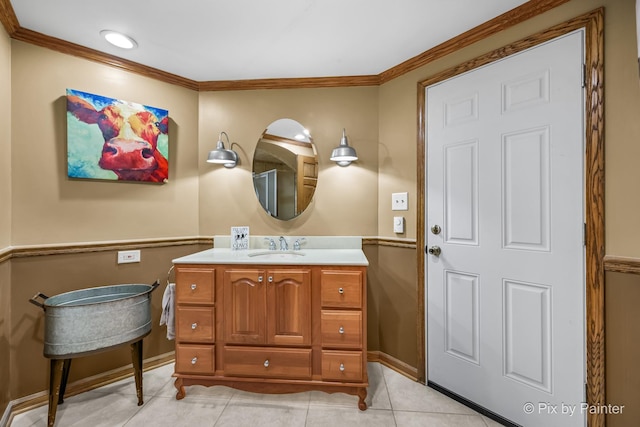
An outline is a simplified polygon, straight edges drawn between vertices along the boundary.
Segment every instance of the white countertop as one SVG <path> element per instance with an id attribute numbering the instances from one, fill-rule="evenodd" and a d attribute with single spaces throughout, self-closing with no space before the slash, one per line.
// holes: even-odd
<path id="1" fill-rule="evenodd" d="M 213 248 L 172 260 L 174 264 L 242 264 L 265 265 L 338 265 L 369 266 L 368 260 L 361 249 L 303 249 L 295 252 L 291 251 L 267 251 L 263 249 L 235 250 L 224 248 Z"/>
<path id="2" fill-rule="evenodd" d="M 271 251 L 264 247 L 242 250 L 233 250 L 228 247 L 219 247 L 206 250 L 174 259 L 173 264 L 244 264 L 267 265 L 347 265 L 368 266 L 369 262 L 362 249 L 361 239 L 357 238 L 357 242 L 351 242 L 347 245 L 337 244 L 335 248 L 327 248 L 328 244 L 314 245 L 315 240 L 309 237 L 307 243 L 314 248 L 307 247 L 296 251 L 291 250 L 287 251 L 276 250 Z M 216 235 L 214 243 L 228 242 Z M 339 242 L 341 238 L 331 238 Z"/>

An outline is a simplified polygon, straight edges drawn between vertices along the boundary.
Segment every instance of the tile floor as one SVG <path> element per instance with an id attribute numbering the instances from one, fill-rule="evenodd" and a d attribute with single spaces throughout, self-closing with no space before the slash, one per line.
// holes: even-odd
<path id="1" fill-rule="evenodd" d="M 308 392 L 295 394 L 273 395 L 255 394 L 219 386 L 207 388 L 200 386 L 186 387 L 186 398 L 180 401 L 176 400 L 172 376 L 174 365 L 170 364 L 145 372 L 143 378 L 145 401 L 143 406 L 138 407 L 133 377 L 68 398 L 57 409 L 56 427 L 80 426 L 84 427 L 149 426 L 229 427 L 299 426 L 304 427 L 325 426 L 408 427 L 419 426 L 448 427 L 498 427 L 498 424 L 445 396 L 377 363 L 368 363 L 370 385 L 366 401 L 370 409 L 361 412 L 357 407 L 357 397 L 339 393 Z M 14 416 L 10 427 L 46 426 L 48 407 L 45 405 Z"/>

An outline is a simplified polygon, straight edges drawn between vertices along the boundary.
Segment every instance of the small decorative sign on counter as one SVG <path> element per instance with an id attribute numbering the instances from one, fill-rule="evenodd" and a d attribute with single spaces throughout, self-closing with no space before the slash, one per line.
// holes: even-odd
<path id="1" fill-rule="evenodd" d="M 245 250 L 249 249 L 249 226 L 241 226 L 239 227 L 231 227 L 231 250 Z"/>

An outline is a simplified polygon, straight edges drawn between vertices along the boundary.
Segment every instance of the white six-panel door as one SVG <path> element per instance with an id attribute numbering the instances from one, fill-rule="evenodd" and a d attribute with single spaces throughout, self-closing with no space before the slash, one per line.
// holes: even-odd
<path id="1" fill-rule="evenodd" d="M 584 60 L 583 32 L 576 32 L 427 88 L 426 134 L 427 138 L 427 247 L 440 247 L 441 255 L 427 254 L 427 363 L 428 380 L 522 426 L 584 426 L 586 417 L 579 405 L 584 401 L 585 358 L 583 169 L 584 145 L 582 69 Z"/>

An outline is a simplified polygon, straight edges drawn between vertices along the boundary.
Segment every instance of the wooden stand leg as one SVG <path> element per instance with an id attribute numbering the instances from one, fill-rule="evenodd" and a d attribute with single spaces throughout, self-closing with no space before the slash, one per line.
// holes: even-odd
<path id="1" fill-rule="evenodd" d="M 142 339 L 132 344 L 131 345 L 132 357 L 132 361 L 134 370 L 134 374 L 136 386 L 136 391 L 138 399 L 138 406 L 141 406 L 143 403 L 143 395 L 142 372 L 143 348 L 143 343 Z"/>
<path id="2" fill-rule="evenodd" d="M 175 380 L 174 385 L 177 390 L 176 399 L 176 400 L 180 400 L 184 398 L 185 396 L 185 391 L 183 383 L 182 378 L 179 377 Z"/>
<path id="3" fill-rule="evenodd" d="M 61 382 L 63 375 L 64 360 L 60 359 L 51 359 L 50 364 L 50 373 L 49 396 L 48 421 L 48 426 L 52 427 L 54 426 L 57 408 Z"/>
<path id="4" fill-rule="evenodd" d="M 366 388 L 362 388 L 358 390 L 358 395 L 359 399 L 358 406 L 361 411 L 363 411 L 367 409 L 367 405 L 365 401 L 365 400 L 367 396 L 367 390 Z"/>
<path id="5" fill-rule="evenodd" d="M 59 397 L 58 400 L 58 404 L 62 404 L 64 401 L 64 396 L 66 389 L 67 384 L 69 375 L 71 360 L 73 359 L 64 359 L 63 365 L 62 378 L 60 389 Z"/>

